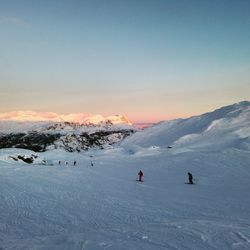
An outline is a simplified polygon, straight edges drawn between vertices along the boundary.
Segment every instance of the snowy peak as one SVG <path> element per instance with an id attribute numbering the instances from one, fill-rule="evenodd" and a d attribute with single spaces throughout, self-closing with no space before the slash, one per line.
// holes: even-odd
<path id="1" fill-rule="evenodd" d="M 242 101 L 242 102 L 237 103 L 219 108 L 212 112 L 206 113 L 200 116 L 203 116 L 214 120 L 229 117 L 237 117 L 240 113 L 245 112 L 249 112 L 250 110 L 250 102 L 246 101 Z"/>
<path id="2" fill-rule="evenodd" d="M 101 115 L 97 115 L 93 116 L 90 116 L 83 119 L 82 123 L 85 124 L 90 125 L 107 124 L 111 124 L 115 125 L 119 124 L 132 125 L 132 124 L 128 119 L 128 118 L 122 115 L 117 115 L 104 117 Z"/>
<path id="3" fill-rule="evenodd" d="M 210 125 L 208 126 L 207 130 L 213 129 L 221 127 L 222 128 L 224 127 L 228 129 L 230 127 L 235 127 L 236 125 L 241 126 L 245 126 L 246 123 L 247 125 L 249 121 L 250 111 L 250 102 L 245 101 L 243 102 L 237 103 L 229 106 L 223 107 L 212 112 L 204 115 L 205 118 L 208 118 L 212 120 Z"/>
<path id="4" fill-rule="evenodd" d="M 56 113 L 50 112 L 44 112 L 24 111 L 12 111 L 14 112 L 0 113 L 0 121 L 8 121 L 31 122 L 42 122 L 46 121 L 59 122 L 69 122 L 82 124 L 89 125 L 97 125 L 106 123 L 113 124 L 119 124 L 132 125 L 132 124 L 128 119 L 128 118 L 122 115 L 118 115 L 110 116 L 105 117 L 101 115 L 93 115 L 81 113 L 63 114 L 60 115 Z"/>
<path id="5" fill-rule="evenodd" d="M 108 121 L 112 123 L 113 124 L 125 124 L 132 125 L 132 124 L 128 119 L 126 116 L 120 115 L 116 115 L 114 116 L 110 116 L 106 117 L 106 121 Z"/>

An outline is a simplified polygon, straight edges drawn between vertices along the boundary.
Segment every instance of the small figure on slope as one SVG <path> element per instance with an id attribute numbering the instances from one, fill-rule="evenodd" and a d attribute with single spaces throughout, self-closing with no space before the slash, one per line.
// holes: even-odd
<path id="1" fill-rule="evenodd" d="M 74 159 L 73 165 L 74 163 L 74 167 L 76 165 L 76 161 Z"/>
<path id="2" fill-rule="evenodd" d="M 193 184 L 193 177 L 191 173 L 189 172 L 187 173 L 188 175 L 189 184 Z"/>
<path id="3" fill-rule="evenodd" d="M 139 179 L 137 180 L 141 182 L 144 180 L 142 180 L 143 178 L 143 172 L 140 170 L 138 174 Z"/>

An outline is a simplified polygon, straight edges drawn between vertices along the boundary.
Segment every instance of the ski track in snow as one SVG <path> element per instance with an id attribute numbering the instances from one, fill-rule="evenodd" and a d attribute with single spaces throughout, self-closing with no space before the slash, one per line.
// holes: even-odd
<path id="1" fill-rule="evenodd" d="M 176 250 L 185 249 L 250 249 L 250 201 L 246 191 L 250 189 L 248 164 L 250 159 L 248 154 L 237 151 L 232 156 L 232 152 L 204 154 L 187 153 L 176 155 L 163 154 L 156 156 L 134 157 L 121 154 L 113 155 L 98 154 L 91 159 L 86 155 L 65 153 L 58 155 L 54 152 L 40 154 L 55 163 L 53 166 L 45 166 L 21 164 L 11 164 L 0 160 L 0 206 L 0 249 L 131 249 L 172 249 Z M 184 184 L 188 167 L 199 177 L 197 183 L 193 186 Z M 60 166 L 56 164 L 58 156 L 68 158 L 71 163 L 77 156 L 77 166 Z M 135 181 L 137 172 L 141 167 L 145 174 L 145 182 L 139 183 Z M 240 165 L 241 172 L 232 168 L 240 160 L 245 159 Z M 240 186 L 231 185 L 236 177 L 235 183 L 241 178 Z M 90 161 L 94 161 L 94 167 L 90 166 Z M 204 168 L 204 160 L 207 161 Z"/>

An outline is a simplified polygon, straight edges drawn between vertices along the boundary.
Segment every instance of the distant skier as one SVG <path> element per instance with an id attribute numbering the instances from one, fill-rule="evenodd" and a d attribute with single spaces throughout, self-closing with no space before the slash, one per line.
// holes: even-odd
<path id="1" fill-rule="evenodd" d="M 66 160 L 65 164 L 68 165 L 68 162 Z"/>
<path id="2" fill-rule="evenodd" d="M 58 163 L 60 166 L 61 163 L 60 159 Z"/>
<path id="3" fill-rule="evenodd" d="M 189 184 L 193 184 L 193 177 L 191 173 L 190 172 L 186 173 L 188 174 Z"/>
<path id="4" fill-rule="evenodd" d="M 74 166 L 76 165 L 76 161 L 74 159 L 74 164 L 73 162 Z"/>
<path id="5" fill-rule="evenodd" d="M 91 166 L 94 166 L 93 162 L 91 160 Z"/>
<path id="6" fill-rule="evenodd" d="M 138 181 L 142 182 L 143 174 L 144 173 L 140 170 L 138 174 L 139 180 Z"/>

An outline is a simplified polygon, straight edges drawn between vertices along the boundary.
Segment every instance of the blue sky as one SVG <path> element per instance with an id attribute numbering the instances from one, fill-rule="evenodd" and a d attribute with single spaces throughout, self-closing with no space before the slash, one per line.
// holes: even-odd
<path id="1" fill-rule="evenodd" d="M 114 1 L 97 0 L 85 1 L 42 1 L 34 0 L 24 1 L 0 0 L 0 61 L 1 105 L 0 112 L 19 110 L 49 111 L 61 113 L 70 113 L 77 112 L 108 115 L 115 114 L 124 114 L 134 121 L 152 121 L 182 117 L 199 114 L 227 104 L 250 99 L 250 1 L 246 0 L 194 1 L 190 0 Z"/>

